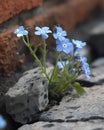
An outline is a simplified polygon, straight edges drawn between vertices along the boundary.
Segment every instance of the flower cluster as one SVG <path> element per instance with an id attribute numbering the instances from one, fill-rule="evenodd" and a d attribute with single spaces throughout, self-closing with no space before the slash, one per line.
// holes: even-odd
<path id="1" fill-rule="evenodd" d="M 87 62 L 87 58 L 82 56 L 81 55 L 81 51 L 86 44 L 86 42 L 84 42 L 77 40 L 74 39 L 70 40 L 67 36 L 67 32 L 64 30 L 59 26 L 55 26 L 55 30 L 56 31 L 52 32 L 49 27 L 45 26 L 46 27 L 35 27 L 34 35 L 41 36 L 43 43 L 43 49 L 42 53 L 43 57 L 43 61 L 42 63 L 35 53 L 37 49 L 36 47 L 33 51 L 33 48 L 31 45 L 27 36 L 29 32 L 22 26 L 19 27 L 19 28 L 14 31 L 14 32 L 17 36 L 18 37 L 22 37 L 24 42 L 31 52 L 32 55 L 34 56 L 35 60 L 42 69 L 42 71 L 45 75 L 46 77 L 49 81 L 49 85 L 53 87 L 52 88 L 54 91 L 58 91 L 59 93 L 62 91 L 66 92 L 65 91 L 67 90 L 67 86 L 70 86 L 72 89 L 73 84 L 78 76 L 83 72 L 89 80 L 90 78 L 90 70 L 89 65 Z M 56 44 L 56 50 L 58 55 L 56 60 L 56 64 L 52 73 L 51 77 L 49 76 L 48 75 L 46 71 L 46 56 L 47 52 L 46 43 L 46 39 L 48 39 L 49 35 L 50 32 L 52 34 Z M 64 53 L 67 57 L 68 58 L 63 60 L 61 54 Z M 53 86 L 53 83 L 55 87 L 56 85 L 55 85 L 56 83 L 59 88 L 58 90 L 57 86 L 55 89 Z"/>
<path id="2" fill-rule="evenodd" d="M 87 62 L 87 58 L 83 57 L 82 57 L 80 53 L 82 48 L 87 45 L 85 44 L 87 43 L 78 40 L 72 39 L 72 40 L 71 42 L 68 38 L 64 37 L 67 36 L 67 32 L 65 31 L 60 27 L 57 27 L 56 25 L 56 31 L 57 32 L 53 33 L 53 36 L 56 40 L 56 46 L 57 44 L 56 49 L 57 51 L 66 53 L 67 54 L 70 56 L 70 55 L 72 56 L 76 56 L 77 54 L 77 59 L 80 61 L 81 65 L 81 69 L 84 73 L 85 72 L 87 78 L 90 79 L 90 71 L 89 66 Z M 58 62 L 58 66 L 59 68 L 63 68 L 62 66 L 63 60 L 62 63 Z M 69 63 L 66 61 L 64 61 L 64 63 Z"/>

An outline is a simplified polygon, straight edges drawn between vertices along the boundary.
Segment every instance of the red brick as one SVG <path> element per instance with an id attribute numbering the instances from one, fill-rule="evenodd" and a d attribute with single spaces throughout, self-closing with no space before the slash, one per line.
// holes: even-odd
<path id="1" fill-rule="evenodd" d="M 5 74 L 9 75 L 16 70 L 16 68 L 19 62 L 19 60 L 17 56 L 17 52 L 19 47 L 19 40 L 13 33 L 13 31 L 19 26 L 15 26 L 17 27 L 14 27 L 10 30 L 6 32 L 1 34 L 0 37 L 0 69 L 3 74 Z"/>
<path id="2" fill-rule="evenodd" d="M 40 6 L 42 4 L 42 0 L 0 0 L 0 24 L 9 19 L 10 18 L 11 18 L 17 14 L 23 11 L 24 10 L 28 10 L 33 8 L 36 7 Z"/>

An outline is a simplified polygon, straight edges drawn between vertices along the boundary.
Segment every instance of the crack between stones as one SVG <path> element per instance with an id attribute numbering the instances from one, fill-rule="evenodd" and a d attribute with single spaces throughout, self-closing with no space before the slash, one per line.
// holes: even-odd
<path id="1" fill-rule="evenodd" d="M 86 118 L 77 119 L 67 120 L 58 119 L 54 120 L 39 120 L 41 121 L 48 122 L 46 121 L 51 122 L 56 123 L 54 122 L 58 123 L 71 122 L 71 123 L 78 122 L 85 122 L 99 120 L 104 120 L 104 117 L 96 116 L 92 116 L 94 117 Z"/>
<path id="2" fill-rule="evenodd" d="M 75 80 L 77 81 L 81 84 L 83 85 L 81 86 L 88 87 L 94 87 L 96 85 L 103 85 L 104 83 L 104 79 L 102 79 L 96 82 L 92 82 L 83 80 Z"/>
<path id="3" fill-rule="evenodd" d="M 96 116 L 92 116 L 94 117 L 86 118 L 82 118 L 78 120 L 79 119 L 72 120 L 68 120 L 65 122 L 75 122 L 82 121 L 83 122 L 95 120 L 104 120 L 104 117 Z"/>

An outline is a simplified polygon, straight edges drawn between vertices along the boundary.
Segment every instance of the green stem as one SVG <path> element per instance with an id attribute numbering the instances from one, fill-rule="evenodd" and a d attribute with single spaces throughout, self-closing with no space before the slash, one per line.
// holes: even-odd
<path id="1" fill-rule="evenodd" d="M 46 42 L 43 38 L 42 40 L 43 44 L 43 64 L 45 72 L 46 72 L 46 56 L 47 52 L 46 47 Z"/>
<path id="2" fill-rule="evenodd" d="M 31 54 L 31 53 L 35 60 L 42 69 L 42 73 L 44 73 L 49 82 L 49 77 L 46 71 L 46 67 L 43 67 L 43 65 L 42 64 L 38 57 L 36 55 L 30 45 L 29 45 L 29 38 L 28 37 L 26 37 L 27 38 L 27 42 L 25 40 L 23 36 L 23 41 L 25 44 L 29 48 Z M 44 56 L 45 57 L 46 55 Z M 45 68 L 45 70 L 44 69 Z M 45 58 L 46 59 L 46 58 Z M 45 60 L 46 61 L 46 60 Z M 45 63 L 46 64 L 46 63 Z"/>
<path id="3" fill-rule="evenodd" d="M 57 66 L 57 63 L 60 58 L 60 52 L 58 52 L 58 57 L 57 57 L 55 66 L 50 79 L 49 82 L 50 84 L 55 74 Z"/>
<path id="4" fill-rule="evenodd" d="M 29 39 L 27 38 L 28 39 L 27 42 L 25 40 L 23 36 L 23 40 L 26 46 L 29 48 L 30 52 L 34 58 L 36 62 L 37 62 L 39 66 L 43 68 L 41 63 L 39 59 L 36 55 L 33 50 L 29 44 Z"/>
<path id="5" fill-rule="evenodd" d="M 50 79 L 46 71 L 46 57 L 47 51 L 46 47 L 47 45 L 45 39 L 42 39 L 43 45 L 43 72 L 48 80 L 49 82 Z"/>

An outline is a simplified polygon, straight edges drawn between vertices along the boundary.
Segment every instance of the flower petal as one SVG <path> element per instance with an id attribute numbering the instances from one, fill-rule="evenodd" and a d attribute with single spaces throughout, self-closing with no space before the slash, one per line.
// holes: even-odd
<path id="1" fill-rule="evenodd" d="M 49 27 L 45 26 L 41 28 L 43 29 L 41 30 L 47 30 L 45 31 L 49 30 Z"/>
<path id="2" fill-rule="evenodd" d="M 13 32 L 16 34 L 20 33 L 19 32 L 19 29 L 17 29 Z"/>
<path id="3" fill-rule="evenodd" d="M 22 37 L 23 35 L 23 33 L 19 33 L 18 32 L 17 37 Z"/>
<path id="4" fill-rule="evenodd" d="M 35 27 L 35 30 L 40 31 L 41 31 L 41 28 L 39 27 Z"/>
<path id="5" fill-rule="evenodd" d="M 48 37 L 48 35 L 46 34 L 42 34 L 42 38 L 45 39 L 49 38 Z"/>
<path id="6" fill-rule="evenodd" d="M 56 50 L 60 52 L 61 51 L 63 50 L 62 45 L 58 44 L 56 47 Z"/>
<path id="7" fill-rule="evenodd" d="M 28 31 L 26 30 L 24 30 L 23 33 L 23 35 L 28 35 Z"/>
<path id="8" fill-rule="evenodd" d="M 24 26 L 20 26 L 19 29 L 21 31 L 25 30 L 24 29 Z"/>
<path id="9" fill-rule="evenodd" d="M 39 31 L 34 32 L 35 35 L 41 35 L 41 32 Z"/>

